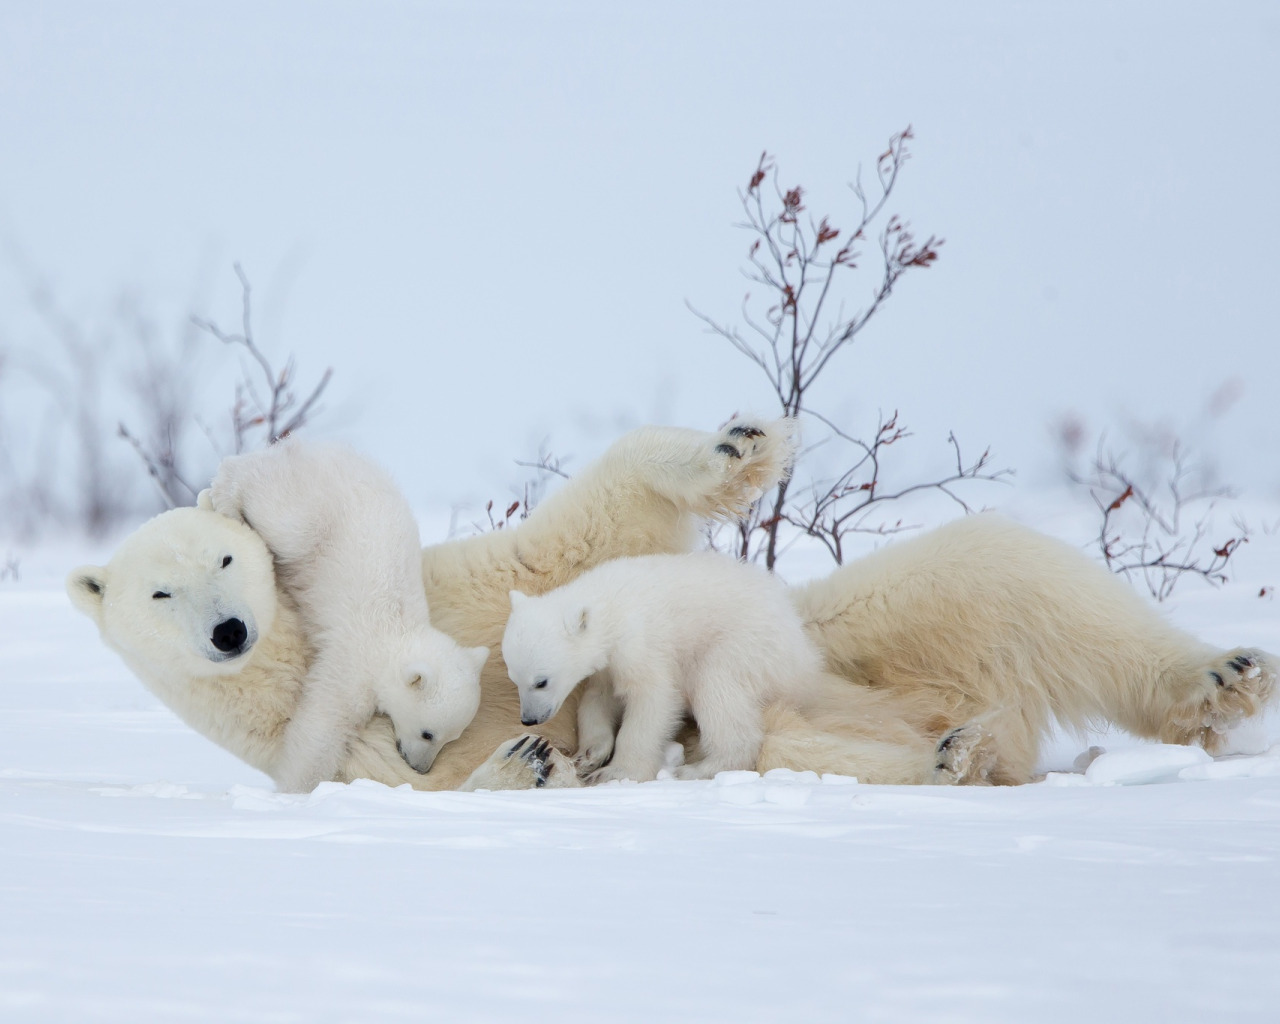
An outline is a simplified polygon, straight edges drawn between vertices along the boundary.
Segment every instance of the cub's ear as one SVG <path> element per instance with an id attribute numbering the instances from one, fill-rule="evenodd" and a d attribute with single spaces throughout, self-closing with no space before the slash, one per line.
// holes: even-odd
<path id="1" fill-rule="evenodd" d="M 488 647 L 481 646 L 467 649 L 466 652 L 478 673 L 482 669 L 488 657 L 490 652 Z"/>
<path id="2" fill-rule="evenodd" d="M 66 590 L 74 606 L 80 611 L 95 621 L 100 623 L 102 607 L 106 588 L 105 579 L 106 572 L 104 567 L 88 565 L 73 570 L 66 579 Z"/>
<path id="3" fill-rule="evenodd" d="M 214 511 L 211 496 L 211 488 L 206 487 L 198 493 L 196 501 L 196 507 L 203 510 Z"/>
<path id="4" fill-rule="evenodd" d="M 589 610 L 585 604 L 569 611 L 565 618 L 565 624 L 566 632 L 570 635 L 581 635 L 587 631 L 589 619 Z"/>

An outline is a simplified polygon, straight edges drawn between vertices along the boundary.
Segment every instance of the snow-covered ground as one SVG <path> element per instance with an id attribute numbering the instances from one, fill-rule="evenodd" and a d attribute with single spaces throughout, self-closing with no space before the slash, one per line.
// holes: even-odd
<path id="1" fill-rule="evenodd" d="M 62 595 L 61 574 L 97 552 L 71 549 L 23 553 L 20 579 L 0 582 L 0 1013 L 4 1021 L 653 1021 L 886 1021 L 890 1022 L 1269 1021 L 1280 1019 L 1280 751 L 1209 761 L 1200 751 L 1140 744 L 1124 736 L 1060 738 L 1045 753 L 1046 781 L 1012 790 L 881 787 L 790 773 L 552 792 L 425 794 L 363 782 L 292 797 L 185 727 L 129 675 Z M 1258 592 L 1280 580 L 1280 537 L 1258 535 L 1236 581 L 1217 591 L 1184 581 L 1170 614 L 1208 639 L 1280 649 L 1280 606 Z M 1273 717 L 1251 745 L 1261 751 L 1280 743 L 1280 722 Z M 1082 774 L 1071 763 L 1091 742 L 1109 750 Z"/>

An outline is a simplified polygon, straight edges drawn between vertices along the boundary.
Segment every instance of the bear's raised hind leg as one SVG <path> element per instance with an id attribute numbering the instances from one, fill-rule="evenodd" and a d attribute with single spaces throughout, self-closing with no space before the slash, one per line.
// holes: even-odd
<path id="1" fill-rule="evenodd" d="M 710 507 L 699 511 L 706 516 L 743 515 L 757 498 L 789 473 L 798 443 L 798 428 L 795 420 L 787 418 L 765 421 L 749 417 L 734 417 L 713 436 L 711 449 L 706 457 L 708 470 L 720 477 L 719 486 L 711 488 L 708 495 Z"/>

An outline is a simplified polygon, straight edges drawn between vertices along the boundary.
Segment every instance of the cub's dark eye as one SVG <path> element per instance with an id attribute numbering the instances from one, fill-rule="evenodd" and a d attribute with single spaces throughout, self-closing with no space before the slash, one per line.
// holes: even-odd
<path id="1" fill-rule="evenodd" d="M 152 599 L 167 599 L 171 597 L 171 594 L 169 593 L 157 590 L 152 595 Z"/>
<path id="2" fill-rule="evenodd" d="M 232 563 L 232 556 L 228 555 L 229 556 L 225 556 L 221 563 L 221 567 L 225 568 Z"/>
<path id="3" fill-rule="evenodd" d="M 429 742 L 433 741 L 434 737 L 433 733 L 424 730 L 421 734 L 421 738 L 425 741 Z"/>
<path id="4" fill-rule="evenodd" d="M 534 686 L 535 689 L 543 689 L 547 687 L 548 683 L 548 678 L 540 678 L 535 681 Z"/>

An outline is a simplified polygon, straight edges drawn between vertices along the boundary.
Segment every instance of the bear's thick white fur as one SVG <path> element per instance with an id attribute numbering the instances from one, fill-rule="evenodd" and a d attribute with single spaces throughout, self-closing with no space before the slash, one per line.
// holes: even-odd
<path id="1" fill-rule="evenodd" d="M 71 572 L 66 583 L 74 604 L 95 620 L 105 642 L 121 654 L 139 678 L 193 727 L 274 778 L 285 727 L 295 710 L 313 648 L 288 587 L 275 581 L 270 552 L 252 529 L 207 509 L 178 509 L 156 516 L 125 541 L 106 566 L 84 566 Z M 507 618 L 510 589 L 535 594 L 558 587 L 591 566 L 619 556 L 691 550 L 706 519 L 736 517 L 786 472 L 796 444 L 793 422 L 740 420 L 716 432 L 650 427 L 627 434 L 517 527 L 428 547 L 421 552 L 421 568 L 433 624 L 465 647 L 498 647 Z M 428 775 L 415 773 L 397 753 L 394 733 L 385 715 L 375 715 L 355 736 L 336 780 L 366 778 L 429 789 L 578 785 L 577 774 L 565 752 L 575 749 L 576 699 L 539 730 L 547 746 L 527 742 L 513 755 L 519 728 L 518 698 L 500 659 L 491 656 L 482 672 L 480 709 L 461 737 L 442 750 Z M 255 625 L 256 640 L 230 661 L 212 658 L 208 631 L 232 612 Z M 158 619 L 149 594 L 164 584 L 181 594 L 181 627 Z M 227 586 L 222 572 L 236 572 L 239 585 Z M 227 553 L 235 557 L 226 570 L 218 568 Z"/>
<path id="2" fill-rule="evenodd" d="M 353 735 L 379 711 L 390 717 L 400 753 L 416 772 L 428 772 L 441 747 L 459 737 L 480 706 L 480 671 L 489 652 L 486 647 L 464 648 L 432 626 L 421 577 L 421 548 L 414 513 L 387 473 L 349 448 L 286 439 L 264 450 L 225 458 L 200 502 L 223 515 L 249 524 L 273 553 L 277 578 L 293 599 L 307 628 L 313 654 L 297 708 L 285 729 L 272 774 L 283 791 L 306 792 L 338 773 Z"/>
<path id="3" fill-rule="evenodd" d="M 700 758 L 676 769 L 679 778 L 710 778 L 720 771 L 754 769 L 763 739 L 762 711 L 773 701 L 802 709 L 814 699 L 821 685 L 822 656 L 808 638 L 782 581 L 764 569 L 714 552 L 619 558 L 591 569 L 557 590 L 533 598 L 512 590 L 510 612 L 501 651 L 520 698 L 522 724 L 533 727 L 551 718 L 578 685 L 593 676 L 592 687 L 578 703 L 579 771 L 589 771 L 593 782 L 654 779 L 664 763 L 664 752 L 689 712 L 698 728 Z"/>
<path id="4" fill-rule="evenodd" d="M 838 772 L 881 783 L 1028 781 L 1052 714 L 1068 723 L 1111 720 L 1140 736 L 1219 749 L 1221 733 L 1240 718 L 1257 714 L 1275 691 L 1274 658 L 1254 649 L 1218 650 L 1173 627 L 1125 584 L 1072 548 L 985 513 L 889 546 L 791 594 L 806 628 L 843 686 L 818 709 L 768 708 L 759 766 Z M 121 653 L 141 679 L 197 729 L 270 774 L 312 653 L 287 590 L 275 586 L 267 547 L 249 528 L 205 510 L 168 512 L 140 528 L 104 567 L 82 567 L 67 578 L 73 602 L 96 620 L 105 641 Z M 498 646 L 508 616 L 510 590 L 543 594 L 611 557 L 691 550 L 702 520 L 735 515 L 784 472 L 795 441 L 791 423 L 736 422 L 717 434 L 651 427 L 629 434 L 543 504 L 520 527 L 425 548 L 421 565 L 433 623 L 464 646 Z M 418 775 L 399 757 L 387 717 L 376 715 L 357 735 L 337 779 L 366 778 L 429 789 L 574 785 L 578 779 L 565 752 L 577 749 L 575 697 L 532 738 L 511 739 L 519 725 L 518 695 L 500 658 L 490 657 L 483 672 L 481 707 L 464 735 L 443 750 L 428 775 Z M 208 631 L 234 613 L 258 634 L 255 643 L 231 660 L 217 658 Z M 150 594 L 164 585 L 181 589 L 185 600 L 160 616 Z"/>
<path id="5" fill-rule="evenodd" d="M 839 732 L 876 744 L 895 734 L 894 750 L 860 750 L 843 766 L 869 779 L 882 775 L 912 782 L 902 763 L 903 725 L 940 750 L 933 781 L 948 781 L 957 769 L 971 781 L 1021 783 L 1033 778 L 1041 741 L 1055 716 L 1068 727 L 1112 722 L 1141 737 L 1172 743 L 1198 743 L 1211 753 L 1221 750 L 1225 731 L 1244 718 L 1258 714 L 1275 693 L 1275 657 L 1255 649 L 1219 650 L 1172 626 L 1125 582 L 1074 548 L 991 513 L 968 516 L 925 534 L 895 543 L 792 592 L 795 603 L 832 672 L 854 684 L 857 697 L 826 719 Z M 763 767 L 792 766 L 812 760 L 805 746 L 813 740 L 811 722 L 777 722 L 762 757 Z M 850 716 L 881 724 L 850 731 Z M 983 763 L 962 763 L 976 753 Z"/>

